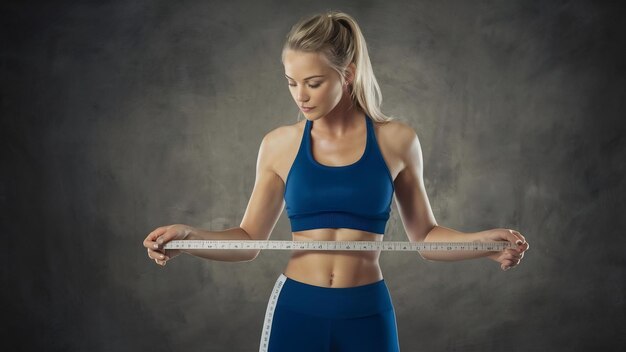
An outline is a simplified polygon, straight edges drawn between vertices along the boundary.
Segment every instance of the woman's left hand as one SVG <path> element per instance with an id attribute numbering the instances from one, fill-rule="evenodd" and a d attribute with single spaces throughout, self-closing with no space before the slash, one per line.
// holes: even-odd
<path id="1" fill-rule="evenodd" d="M 498 228 L 496 229 L 488 230 L 480 232 L 480 241 L 489 242 L 506 240 L 504 241 L 509 241 L 517 245 L 517 249 L 509 248 L 499 252 L 490 255 L 487 257 L 501 264 L 501 268 L 505 271 L 520 264 L 521 260 L 524 256 L 524 252 L 529 249 L 529 244 L 519 232 L 514 230 L 502 228 Z"/>

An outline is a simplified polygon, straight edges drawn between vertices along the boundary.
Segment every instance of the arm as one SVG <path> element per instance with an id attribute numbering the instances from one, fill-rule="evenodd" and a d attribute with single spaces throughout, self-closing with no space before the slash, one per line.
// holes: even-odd
<path id="1" fill-rule="evenodd" d="M 431 261 L 455 261 L 485 257 L 501 263 L 501 268 L 507 271 L 510 267 L 518 265 L 529 245 L 520 233 L 513 230 L 500 228 L 471 233 L 465 233 L 438 225 L 431 210 L 423 182 L 423 165 L 421 148 L 418 137 L 410 126 L 399 124 L 399 128 L 394 134 L 400 142 L 398 145 L 401 149 L 399 153 L 403 162 L 403 168 L 394 181 L 394 185 L 396 192 L 396 203 L 407 234 L 411 242 L 486 242 L 506 240 L 518 244 L 518 249 L 507 249 L 501 252 L 483 251 L 419 251 L 422 258 Z"/>
<path id="2" fill-rule="evenodd" d="M 482 237 L 480 233 L 465 233 L 437 225 L 429 232 L 423 242 L 467 242 L 482 241 Z M 423 251 L 422 257 L 431 261 L 455 261 L 471 259 L 489 256 L 495 252 L 489 251 Z"/>
<path id="3" fill-rule="evenodd" d="M 222 231 L 215 232 L 193 228 L 186 239 L 193 240 L 267 240 L 270 236 L 273 229 L 283 209 L 284 201 L 282 197 L 284 190 L 283 180 L 274 172 L 273 166 L 278 149 L 275 140 L 280 137 L 280 127 L 264 136 L 259 149 L 256 167 L 256 177 L 254 187 L 240 226 Z M 259 254 L 259 249 L 245 250 L 201 249 L 183 251 L 189 254 L 211 260 L 238 262 L 239 261 L 253 261 Z"/>
<path id="4" fill-rule="evenodd" d="M 404 227 L 410 242 L 467 242 L 478 241 L 481 236 L 477 233 L 464 233 L 438 225 L 432 211 L 425 189 L 423 178 L 423 160 L 421 147 L 418 137 L 413 129 L 405 124 L 398 124 L 395 135 L 398 136 L 401 159 L 403 163 L 403 167 L 394 182 L 396 204 Z M 431 261 L 453 261 L 483 257 L 493 253 L 488 251 L 467 252 L 463 251 L 420 251 L 421 258 Z"/>
<path id="5" fill-rule="evenodd" d="M 256 255 L 254 250 L 213 249 L 182 249 L 182 252 L 205 259 L 230 262 L 243 262 L 252 260 Z M 241 227 L 236 227 L 221 231 L 210 231 L 192 227 L 191 230 L 185 240 L 251 240 L 250 236 Z"/>

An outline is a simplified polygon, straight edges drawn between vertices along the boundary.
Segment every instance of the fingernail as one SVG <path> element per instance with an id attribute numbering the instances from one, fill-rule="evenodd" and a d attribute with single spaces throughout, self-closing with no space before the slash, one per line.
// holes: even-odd
<path id="1" fill-rule="evenodd" d="M 158 244 L 154 244 L 153 246 L 154 248 L 158 248 Z"/>
<path id="2" fill-rule="evenodd" d="M 163 259 L 166 257 L 163 255 L 161 255 L 160 258 Z"/>

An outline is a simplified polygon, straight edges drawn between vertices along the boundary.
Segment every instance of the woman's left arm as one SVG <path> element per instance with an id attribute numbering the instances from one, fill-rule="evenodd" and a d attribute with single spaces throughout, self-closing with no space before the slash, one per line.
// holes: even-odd
<path id="1" fill-rule="evenodd" d="M 437 225 L 427 234 L 424 242 L 486 242 L 509 241 L 517 245 L 517 249 L 508 248 L 502 251 L 495 252 L 491 251 L 422 251 L 422 257 L 428 260 L 437 261 L 455 261 L 486 257 L 500 263 L 501 269 L 505 271 L 519 264 L 529 246 L 528 242 L 525 239 L 518 231 L 502 228 L 491 229 L 474 233 L 465 233 Z"/>
<path id="2" fill-rule="evenodd" d="M 421 146 L 418 138 L 412 127 L 403 123 L 398 123 L 394 132 L 395 140 L 404 166 L 397 176 L 394 182 L 396 204 L 407 235 L 411 242 L 479 242 L 510 241 L 518 245 L 517 249 L 508 249 L 499 252 L 485 251 L 419 251 L 422 258 L 433 261 L 455 261 L 486 257 L 500 263 L 502 270 L 518 265 L 529 245 L 521 234 L 514 230 L 499 228 L 472 233 L 465 233 L 438 225 L 432 211 L 425 189 L 423 178 L 423 162 Z"/>

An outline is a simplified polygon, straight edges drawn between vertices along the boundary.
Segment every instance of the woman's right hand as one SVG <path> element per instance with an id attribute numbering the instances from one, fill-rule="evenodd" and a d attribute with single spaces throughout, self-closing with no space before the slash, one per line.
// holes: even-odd
<path id="1" fill-rule="evenodd" d="M 171 240 L 184 240 L 191 232 L 193 228 L 189 226 L 181 224 L 174 224 L 156 228 L 144 239 L 143 244 L 147 249 L 148 257 L 155 260 L 156 263 L 162 266 L 165 266 L 166 262 L 171 259 L 182 253 L 182 250 L 178 249 L 163 249 L 164 245 Z"/>

